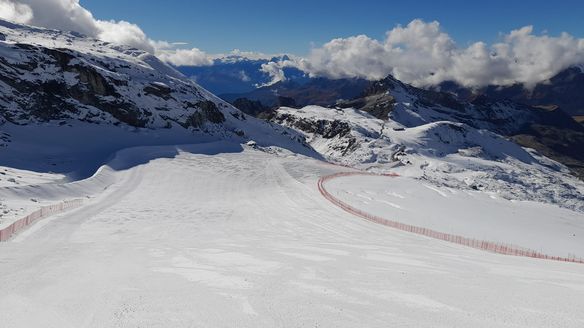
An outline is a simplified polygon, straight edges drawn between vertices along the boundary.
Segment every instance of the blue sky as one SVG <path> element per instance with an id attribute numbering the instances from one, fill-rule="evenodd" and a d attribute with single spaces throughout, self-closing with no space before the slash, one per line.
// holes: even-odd
<path id="1" fill-rule="evenodd" d="M 582 15 L 584 11 L 584 1 L 513 1 L 447 1 L 393 1 L 305 0 L 285 1 L 197 0 L 193 1 L 175 0 L 155 1 L 133 0 L 80 0 L 81 5 L 88 9 L 99 19 L 125 20 L 138 24 L 152 39 L 175 41 L 183 41 L 210 53 L 226 52 L 234 48 L 269 53 L 291 53 L 304 56 L 310 49 L 312 44 L 320 45 L 334 38 L 363 34 L 381 40 L 387 31 L 399 24 L 405 25 L 415 18 L 420 18 L 426 21 L 438 20 L 445 31 L 461 46 L 477 41 L 496 42 L 500 34 L 527 25 L 534 25 L 536 34 L 546 31 L 552 36 L 564 31 L 578 37 L 584 37 L 584 27 Z"/>

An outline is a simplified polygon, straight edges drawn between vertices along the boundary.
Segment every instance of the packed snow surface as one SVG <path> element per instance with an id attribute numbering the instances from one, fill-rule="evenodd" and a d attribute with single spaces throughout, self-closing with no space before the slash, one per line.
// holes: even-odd
<path id="1" fill-rule="evenodd" d="M 141 147 L 120 152 L 92 178 L 64 185 L 56 183 L 40 185 L 44 193 L 65 197 L 76 188 L 90 195 L 82 208 L 46 219 L 0 246 L 0 303 L 2 327 L 389 327 L 582 327 L 584 323 L 584 265 L 492 254 L 383 227 L 347 214 L 321 197 L 316 188 L 318 177 L 345 169 L 273 147 L 256 149 L 225 142 L 198 145 Z M 419 182 L 407 177 L 379 186 L 377 181 L 344 181 L 346 190 L 356 193 L 367 190 L 395 193 L 392 202 L 405 208 L 413 197 L 403 189 Z M 532 211 L 531 203 L 492 200 L 479 209 L 492 210 L 503 203 L 521 213 L 531 210 L 538 228 L 549 229 L 565 210 Z M 445 200 L 441 192 L 425 192 L 417 210 L 425 214 Z M 446 191 L 448 197 L 462 202 L 470 196 Z M 452 215 L 468 221 L 468 213 L 453 211 Z M 509 221 L 517 219 L 513 213 L 501 210 Z"/>
<path id="2" fill-rule="evenodd" d="M 584 214 L 543 203 L 509 201 L 492 194 L 441 187 L 402 177 L 364 176 L 337 177 L 328 182 L 326 188 L 335 197 L 345 203 L 376 216 L 438 231 L 474 239 L 512 245 L 537 251 L 549 255 L 567 258 L 584 258 Z"/>

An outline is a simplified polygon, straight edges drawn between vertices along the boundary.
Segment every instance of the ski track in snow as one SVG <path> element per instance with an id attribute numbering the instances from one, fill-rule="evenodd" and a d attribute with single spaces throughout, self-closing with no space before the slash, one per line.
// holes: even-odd
<path id="1" fill-rule="evenodd" d="M 252 327 L 376 327 L 399 326 L 434 327 L 582 327 L 584 323 L 584 265 L 573 264 L 491 254 L 379 226 L 359 219 L 337 208 L 321 197 L 315 186 L 320 176 L 337 172 L 342 169 L 300 156 L 277 156 L 247 149 L 241 152 L 228 152 L 210 156 L 181 151 L 175 158 L 161 158 L 115 173 L 117 182 L 82 208 L 56 216 L 0 246 L 0 307 L 2 327 L 191 327 L 195 326 Z M 349 198 L 361 193 L 373 199 L 369 204 L 384 204 L 376 201 L 383 194 L 388 202 L 407 208 L 403 203 L 414 196 L 406 188 L 378 191 L 369 182 L 363 186 L 354 181 L 354 194 L 344 193 Z M 447 199 L 423 187 L 437 203 Z"/>

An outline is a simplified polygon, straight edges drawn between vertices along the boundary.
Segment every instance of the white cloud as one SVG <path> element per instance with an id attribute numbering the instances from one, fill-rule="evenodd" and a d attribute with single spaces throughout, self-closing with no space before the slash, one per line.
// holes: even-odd
<path id="1" fill-rule="evenodd" d="M 74 31 L 104 40 L 109 42 L 127 45 L 151 52 L 155 51 L 152 40 L 148 39 L 143 31 L 137 25 L 129 23 L 125 21 L 107 21 L 95 19 L 91 13 L 80 5 L 78 0 L 0 0 L 1 17 L 5 19 L 27 24 L 68 31 Z M 20 10 L 11 10 L 5 11 L 4 8 L 15 8 Z"/>
<path id="2" fill-rule="evenodd" d="M 166 62 L 176 66 L 208 66 L 213 64 L 212 58 L 202 51 L 196 48 L 188 49 L 158 49 L 157 55 L 160 59 Z"/>
<path id="3" fill-rule="evenodd" d="M 0 18 L 3 19 L 20 23 L 25 23 L 30 21 L 33 17 L 33 12 L 31 8 L 25 4 L 15 3 L 9 0 L 0 0 Z"/>
<path id="4" fill-rule="evenodd" d="M 155 52 L 155 46 L 159 43 L 147 38 L 146 34 L 137 25 L 124 21 L 106 21 L 98 20 L 95 22 L 99 31 L 96 37 L 103 40 L 118 44 L 122 44 L 144 50 L 153 53 Z"/>
<path id="5" fill-rule="evenodd" d="M 307 58 L 294 57 L 263 64 L 261 70 L 271 77 L 270 84 L 286 79 L 282 68 L 296 67 L 313 76 L 324 76 L 332 78 L 359 77 L 373 80 L 382 78 L 390 74 L 403 81 L 420 86 L 432 85 L 447 80 L 456 81 L 466 86 L 481 86 L 489 84 L 505 85 L 520 82 L 530 86 L 547 79 L 567 67 L 584 63 L 584 39 L 578 39 L 564 32 L 560 36 L 536 35 L 530 25 L 503 35 L 500 42 L 491 45 L 479 42 L 460 48 L 449 35 L 442 30 L 438 22 L 427 22 L 417 19 L 405 26 L 398 26 L 386 33 L 385 40 L 376 40 L 364 35 L 334 39 L 320 47 L 313 48 Z M 228 54 L 210 55 L 197 48 L 187 49 L 176 49 L 186 44 L 151 40 L 139 26 L 125 21 L 110 21 L 97 19 L 76 0 L 0 0 L 0 18 L 22 23 L 58 29 L 75 31 L 110 42 L 132 46 L 155 54 L 164 61 L 176 65 L 192 65 L 197 66 L 212 65 L 214 59 L 237 61 L 242 58 L 257 59 L 270 59 L 271 55 L 235 50 Z"/>
<path id="6" fill-rule="evenodd" d="M 281 81 L 285 81 L 286 79 L 285 75 L 282 68 L 283 68 L 282 63 L 278 62 L 267 62 L 269 63 L 262 64 L 260 70 L 270 76 L 270 82 L 260 85 L 256 86 L 259 87 L 268 86 L 276 83 Z"/>
<path id="7" fill-rule="evenodd" d="M 490 45 L 480 42 L 472 44 L 465 48 L 458 47 L 448 34 L 442 31 L 438 22 L 427 23 L 421 20 L 414 20 L 404 27 L 399 26 L 387 32 L 385 40 L 376 40 L 363 35 L 346 38 L 334 39 L 320 47 L 312 49 L 306 60 L 297 61 L 297 67 L 314 76 L 325 76 L 333 78 L 356 77 L 371 79 L 378 79 L 390 74 L 401 80 L 420 86 L 432 85 L 447 80 L 454 80 L 466 86 L 483 86 L 489 84 L 505 85 L 520 82 L 531 86 L 538 82 L 545 80 L 567 67 L 584 63 L 584 39 L 578 39 L 566 33 L 556 37 L 544 35 L 535 35 L 531 26 L 512 31 L 503 37 L 501 42 Z"/>
<path id="8" fill-rule="evenodd" d="M 16 3 L 28 5 L 32 10 L 34 15 L 28 23 L 38 26 L 57 29 L 74 31 L 92 36 L 97 36 L 99 29 L 96 25 L 96 21 L 90 12 L 80 5 L 78 0 L 7 0 Z"/>
<path id="9" fill-rule="evenodd" d="M 391 69 L 384 46 L 378 41 L 370 38 L 364 35 L 360 35 L 343 39 L 334 39 L 320 48 L 314 48 L 306 60 L 299 62 L 299 68 L 315 76 L 325 76 L 333 78 L 358 77 L 363 77 L 373 79 L 379 79 L 386 76 Z"/>
<path id="10" fill-rule="evenodd" d="M 150 52 L 173 64 L 209 64 L 207 57 L 201 50 L 194 48 L 190 50 L 174 49 L 179 45 L 185 45 L 181 43 L 170 43 L 166 41 L 156 41 L 148 38 L 144 31 L 138 25 L 123 21 L 103 20 L 95 19 L 91 12 L 81 6 L 78 0 L 0 0 L 0 18 L 21 23 L 68 31 L 74 31 L 109 42 L 130 46 Z"/>
<path id="11" fill-rule="evenodd" d="M 246 73 L 244 70 L 240 70 L 239 75 L 240 79 L 244 82 L 248 82 L 252 80 L 251 79 Z"/>

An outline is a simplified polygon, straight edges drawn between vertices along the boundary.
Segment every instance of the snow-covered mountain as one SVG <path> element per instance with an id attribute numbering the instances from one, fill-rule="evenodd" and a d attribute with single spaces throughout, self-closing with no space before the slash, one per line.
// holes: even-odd
<path id="1" fill-rule="evenodd" d="M 127 126 L 135 128 L 187 130 L 193 134 L 221 138 L 253 139 L 285 144 L 294 136 L 277 126 L 249 117 L 207 91 L 191 80 L 147 52 L 127 47 L 112 44 L 75 33 L 19 25 L 0 20 L 0 122 L 15 125 L 38 124 L 66 125 L 72 121 L 90 123 Z M 6 135 L 2 142 L 7 143 L 9 139 Z"/>
<path id="2" fill-rule="evenodd" d="M 529 106 L 506 100 L 496 100 L 483 95 L 473 97 L 467 101 L 461 101 L 449 93 L 420 89 L 403 83 L 390 76 L 372 84 L 364 93 L 362 97 L 348 101 L 338 102 L 338 106 L 360 109 L 382 119 L 391 119 L 408 128 L 431 122 L 442 121 L 461 122 L 478 129 L 486 129 L 510 138 L 523 146 L 535 149 L 545 155 L 568 166 L 579 177 L 584 178 L 584 154 L 581 150 L 584 145 L 584 128 L 560 108 L 546 108 Z"/>
<path id="3" fill-rule="evenodd" d="M 283 107 L 278 109 L 274 121 L 302 132 L 312 147 L 328 159 L 341 164 L 376 171 L 391 171 L 406 176 L 430 182 L 435 185 L 465 190 L 479 190 L 512 200 L 528 200 L 551 203 L 584 212 L 584 184 L 572 175 L 566 167 L 530 149 L 523 148 L 499 135 L 485 129 L 478 129 L 460 121 L 456 115 L 450 116 L 446 113 L 427 108 L 419 111 L 403 104 L 395 109 L 387 120 L 378 119 L 363 111 L 347 108 L 332 109 L 316 106 L 309 106 L 299 109 Z M 484 122 L 488 128 L 490 123 Z"/>
<path id="4" fill-rule="evenodd" d="M 584 115 L 584 64 L 569 67 L 561 71 L 549 79 L 538 83 L 533 86 L 527 87 L 523 84 L 518 83 L 513 85 L 504 86 L 490 85 L 485 87 L 472 89 L 461 86 L 454 82 L 444 82 L 432 88 L 450 93 L 462 100 L 467 100 L 478 95 L 485 95 L 492 99 L 509 99 L 515 102 L 534 106 L 559 107 L 566 112 L 573 116 Z"/>
<path id="5" fill-rule="evenodd" d="M 313 147 L 330 160 L 346 165 L 375 170 L 391 169 L 402 174 L 452 188 L 487 191 L 509 199 L 547 202 L 574 209 L 584 211 L 584 184 L 570 173 L 582 174 L 580 161 L 584 130 L 568 115 L 559 109 L 551 110 L 518 104 L 508 100 L 494 101 L 483 95 L 467 102 L 461 101 L 447 93 L 420 89 L 403 83 L 390 76 L 374 83 L 359 98 L 338 103 L 336 109 L 312 106 L 300 109 L 280 108 L 273 120 L 302 132 Z M 556 138 L 548 137 L 555 132 Z"/>
<path id="6" fill-rule="evenodd" d="M 243 98 L 255 101 L 259 101 L 264 105 L 270 107 L 276 106 L 280 104 L 282 97 L 299 106 L 314 105 L 329 106 L 343 99 L 352 99 L 360 96 L 363 92 L 371 83 L 367 80 L 355 78 L 336 79 L 320 78 L 300 79 L 290 79 L 261 87 L 249 92 L 244 93 L 218 94 L 221 98 L 232 103 L 236 100 Z"/>
<path id="7" fill-rule="evenodd" d="M 252 140 L 260 147 L 272 147 L 315 157 L 320 156 L 307 145 L 301 135 L 290 129 L 249 116 L 223 101 L 147 52 L 101 41 L 72 32 L 66 32 L 15 24 L 0 20 L 0 188 L 13 188 L 42 183 L 58 183 L 89 178 L 117 152 L 128 147 L 155 145 L 176 145 L 218 141 L 229 141 L 239 144 Z M 17 215 L 5 208 L 5 214 Z M 4 200 L 0 194 L 0 209 Z M 27 203 L 18 207 L 27 209 Z"/>

